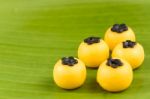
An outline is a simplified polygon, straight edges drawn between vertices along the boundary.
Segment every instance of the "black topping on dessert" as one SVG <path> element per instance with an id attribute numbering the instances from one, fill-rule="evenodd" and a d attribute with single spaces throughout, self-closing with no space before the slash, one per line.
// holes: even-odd
<path id="1" fill-rule="evenodd" d="M 77 59 L 73 58 L 75 57 L 69 56 L 71 57 L 64 57 L 60 60 L 62 60 L 62 64 L 65 65 L 72 66 L 78 63 Z"/>
<path id="2" fill-rule="evenodd" d="M 137 43 L 130 40 L 125 40 L 127 41 L 123 42 L 123 48 L 133 48 L 136 44 Z"/>
<path id="3" fill-rule="evenodd" d="M 114 24 L 112 28 L 111 27 L 111 31 L 119 33 L 121 33 L 128 30 L 128 26 L 127 28 L 126 24 Z"/>
<path id="4" fill-rule="evenodd" d="M 100 41 L 100 37 L 89 37 L 85 39 L 84 38 L 84 42 L 88 44 L 89 45 L 96 43 L 99 43 Z"/>
<path id="5" fill-rule="evenodd" d="M 122 66 L 123 64 L 120 59 L 115 59 L 109 58 L 107 61 L 106 65 L 113 67 L 113 68 L 117 68 L 118 66 Z"/>

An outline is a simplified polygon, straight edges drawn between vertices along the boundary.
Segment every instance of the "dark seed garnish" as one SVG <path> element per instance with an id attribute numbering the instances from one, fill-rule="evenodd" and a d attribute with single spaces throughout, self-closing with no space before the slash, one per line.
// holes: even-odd
<path id="1" fill-rule="evenodd" d="M 111 27 L 111 31 L 119 33 L 121 33 L 128 30 L 128 26 L 127 28 L 126 24 L 114 24 L 112 28 Z"/>
<path id="2" fill-rule="evenodd" d="M 110 66 L 114 68 L 117 68 L 118 66 L 122 66 L 123 64 L 119 59 L 115 59 L 109 58 L 107 61 L 106 65 Z"/>
<path id="3" fill-rule="evenodd" d="M 127 41 L 123 42 L 123 48 L 133 48 L 136 44 L 137 43 L 130 40 L 125 40 Z"/>
<path id="4" fill-rule="evenodd" d="M 85 39 L 84 38 L 84 42 L 88 44 L 89 45 L 96 43 L 99 43 L 100 41 L 100 37 L 89 37 Z"/>
<path id="5" fill-rule="evenodd" d="M 60 60 L 62 60 L 62 64 L 65 65 L 72 66 L 78 63 L 78 62 L 74 57 L 70 56 L 71 57 L 64 57 Z"/>

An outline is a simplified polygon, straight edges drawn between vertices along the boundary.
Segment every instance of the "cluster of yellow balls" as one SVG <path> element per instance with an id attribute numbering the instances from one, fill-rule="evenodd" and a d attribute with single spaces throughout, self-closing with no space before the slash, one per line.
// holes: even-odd
<path id="1" fill-rule="evenodd" d="M 79 59 L 72 57 L 64 57 L 57 62 L 54 67 L 53 74 L 54 80 L 57 85 L 62 88 L 67 89 L 72 89 L 80 87 L 85 82 L 86 76 L 86 66 L 88 67 L 97 68 L 98 66 L 97 77 L 97 81 L 102 88 L 108 91 L 115 92 L 121 91 L 128 88 L 131 84 L 133 79 L 133 69 L 137 68 L 143 63 L 144 59 L 144 51 L 143 47 L 139 43 L 135 42 L 135 35 L 132 29 L 124 24 L 115 24 L 107 30 L 105 34 L 104 40 L 98 37 L 89 37 L 83 40 L 79 46 L 78 51 L 78 57 Z"/>

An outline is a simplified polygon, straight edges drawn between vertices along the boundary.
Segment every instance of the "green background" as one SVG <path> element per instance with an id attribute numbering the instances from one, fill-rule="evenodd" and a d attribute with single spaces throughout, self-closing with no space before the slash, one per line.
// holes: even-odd
<path id="1" fill-rule="evenodd" d="M 150 33 L 150 0 L 82 0 L 0 0 L 0 99 L 129 99 L 133 98 L 140 99 L 148 99 L 150 96 L 150 69 L 149 65 L 150 53 L 149 39 Z M 145 51 L 145 60 L 142 66 L 138 69 L 134 71 L 134 80 L 130 88 L 122 92 L 118 93 L 113 93 L 107 92 L 101 89 L 95 81 L 97 69 L 87 69 L 87 79 L 85 83 L 82 87 L 75 90 L 65 90 L 57 87 L 53 81 L 52 75 L 53 67 L 56 61 L 63 56 L 77 56 L 77 49 L 81 41 L 85 38 L 89 36 L 98 36 L 103 37 L 105 32 L 108 27 L 115 23 L 125 23 L 132 27 L 136 34 L 137 41 L 141 43 L 144 47 Z"/>

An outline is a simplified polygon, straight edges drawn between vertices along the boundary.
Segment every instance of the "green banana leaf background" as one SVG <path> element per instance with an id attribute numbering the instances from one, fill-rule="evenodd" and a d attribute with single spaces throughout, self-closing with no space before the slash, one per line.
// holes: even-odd
<path id="1" fill-rule="evenodd" d="M 148 99 L 150 96 L 150 47 L 150 0 L 0 0 L 0 99 L 136 99 Z M 80 43 L 84 38 L 91 36 L 99 36 L 103 38 L 104 34 L 108 27 L 109 27 L 115 23 L 125 23 L 131 27 L 135 32 L 137 41 L 141 43 L 145 50 L 145 60 L 141 67 L 134 71 L 134 79 L 132 84 L 127 90 L 117 93 L 111 93 L 103 90 L 96 82 L 96 75 L 97 69 L 93 69 L 87 68 L 87 78 L 85 84 L 81 87 L 77 89 L 73 90 L 65 90 L 60 88 L 56 86 L 53 80 L 53 67 L 57 60 L 64 56 L 73 56 L 77 57 L 77 50 Z"/>

